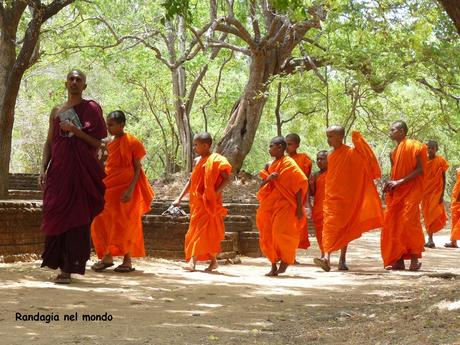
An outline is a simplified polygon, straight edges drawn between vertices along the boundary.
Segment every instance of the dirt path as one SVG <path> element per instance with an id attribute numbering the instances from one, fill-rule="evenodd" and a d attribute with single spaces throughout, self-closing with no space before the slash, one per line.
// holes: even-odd
<path id="1" fill-rule="evenodd" d="M 373 232 L 354 242 L 349 248 L 349 273 L 333 271 L 327 273 L 320 271 L 311 264 L 317 250 L 315 240 L 310 250 L 300 252 L 301 265 L 290 267 L 284 277 L 270 278 L 263 276 L 270 268 L 264 259 L 242 258 L 241 265 L 222 265 L 215 274 L 184 272 L 180 262 L 155 259 L 144 259 L 136 262 L 137 270 L 131 274 L 101 273 L 88 272 L 84 277 L 77 277 L 71 286 L 57 286 L 50 282 L 55 272 L 39 268 L 40 262 L 0 264 L 0 344 L 219 344 L 456 344 L 460 344 L 460 250 L 434 249 L 426 251 L 421 272 L 387 272 L 382 269 L 379 253 L 379 233 Z M 16 313 L 59 317 L 59 321 L 44 322 L 16 320 Z M 112 316 L 112 321 L 83 321 L 83 314 L 93 317 L 106 314 Z M 449 238 L 446 230 L 434 238 L 439 247 Z M 77 316 L 77 321 L 64 320 L 64 314 Z"/>

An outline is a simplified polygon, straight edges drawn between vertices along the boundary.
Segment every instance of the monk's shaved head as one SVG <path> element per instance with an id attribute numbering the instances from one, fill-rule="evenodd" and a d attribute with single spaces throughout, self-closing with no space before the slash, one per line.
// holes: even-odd
<path id="1" fill-rule="evenodd" d="M 345 130 L 343 126 L 337 125 L 333 125 L 329 127 L 328 126 L 327 132 L 331 132 L 336 133 L 341 136 L 345 136 Z"/>
<path id="2" fill-rule="evenodd" d="M 86 74 L 80 70 L 78 69 L 73 69 L 67 74 L 66 79 L 69 79 L 71 76 L 76 75 L 80 76 L 85 83 L 86 83 Z"/>
<path id="3" fill-rule="evenodd" d="M 328 151 L 326 150 L 321 150 L 317 152 L 317 156 L 325 156 L 323 155 L 327 156 L 328 155 Z"/>
<path id="4" fill-rule="evenodd" d="M 438 142 L 434 140 L 428 140 L 427 145 L 429 147 L 433 147 L 437 150 L 439 148 L 438 146 Z"/>
<path id="5" fill-rule="evenodd" d="M 408 128 L 407 123 L 401 120 L 398 120 L 394 122 L 393 121 L 392 126 L 398 127 L 396 128 L 403 130 L 404 134 L 408 135 L 407 134 L 408 132 Z"/>
<path id="6" fill-rule="evenodd" d="M 202 143 L 208 144 L 211 146 L 213 141 L 212 138 L 212 137 L 209 133 L 205 132 L 203 132 L 195 134 L 193 140 Z"/>
<path id="7" fill-rule="evenodd" d="M 287 142 L 288 140 L 293 142 L 298 145 L 299 145 L 301 140 L 298 134 L 294 133 L 291 133 L 287 135 L 286 136 L 285 138 Z"/>
<path id="8" fill-rule="evenodd" d="M 284 150 L 286 149 L 287 145 L 285 140 L 284 137 L 280 136 L 277 136 L 273 138 L 272 137 L 271 144 L 280 145 L 283 149 Z"/>

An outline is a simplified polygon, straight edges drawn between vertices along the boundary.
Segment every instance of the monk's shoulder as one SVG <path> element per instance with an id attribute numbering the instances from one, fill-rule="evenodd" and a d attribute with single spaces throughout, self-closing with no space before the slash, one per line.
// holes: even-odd
<path id="1" fill-rule="evenodd" d="M 62 112 L 66 107 L 66 106 L 63 102 L 63 104 L 56 105 L 52 108 L 51 112 L 50 117 L 54 119 L 54 118 L 58 116 L 58 114 Z"/>

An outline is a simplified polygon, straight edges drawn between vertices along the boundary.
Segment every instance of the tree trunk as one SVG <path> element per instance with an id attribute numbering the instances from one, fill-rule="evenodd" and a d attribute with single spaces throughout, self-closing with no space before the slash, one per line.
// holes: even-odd
<path id="1" fill-rule="evenodd" d="M 253 57 L 250 66 L 249 77 L 243 94 L 231 115 L 223 137 L 217 146 L 217 151 L 226 157 L 232 165 L 233 171 L 237 172 L 241 169 L 244 159 L 251 149 L 255 136 L 267 98 L 266 93 L 269 86 L 267 82 L 270 76 L 274 75 L 275 71 L 278 67 L 278 53 L 276 49 L 269 52 L 261 50 Z M 269 139 L 267 137 L 267 144 Z"/>
<path id="2" fill-rule="evenodd" d="M 14 114 L 15 93 L 7 92 L 9 86 L 9 80 L 10 72 L 13 68 L 16 56 L 15 45 L 14 43 L 16 39 L 15 35 L 7 30 L 2 28 L 2 34 L 0 42 L 0 197 L 5 197 L 8 193 L 10 156 L 11 152 L 12 133 Z M 7 25 L 4 21 L 2 25 Z"/>
<path id="3" fill-rule="evenodd" d="M 460 36 L 460 4 L 458 0 L 439 0 L 439 1 L 444 8 L 447 13 L 453 21 L 456 28 Z"/>

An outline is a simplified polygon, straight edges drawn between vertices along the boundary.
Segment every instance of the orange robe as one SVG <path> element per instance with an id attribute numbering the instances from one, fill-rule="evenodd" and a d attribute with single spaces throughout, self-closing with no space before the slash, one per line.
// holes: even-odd
<path id="1" fill-rule="evenodd" d="M 381 235 L 381 252 L 385 267 L 393 264 L 400 259 L 410 259 L 413 254 L 420 258 L 421 254 L 424 250 L 424 237 L 420 219 L 420 205 L 423 195 L 423 184 L 424 176 L 422 174 L 395 189 L 392 193 L 387 193 L 386 198 L 386 207 L 384 215 L 384 224 Z M 416 140 L 404 139 L 395 149 L 392 153 L 392 159 L 391 180 L 398 180 L 408 175 L 415 170 L 417 162 L 416 157 L 420 157 L 424 172 L 426 171 L 427 151 L 426 146 Z"/>
<path id="2" fill-rule="evenodd" d="M 443 193 L 443 174 L 448 170 L 448 163 L 442 156 L 436 156 L 431 160 L 427 160 L 426 169 L 424 180 L 424 192 L 422 202 L 422 207 L 425 227 L 428 234 L 432 234 L 441 230 L 446 225 L 447 219 L 444 203 L 440 203 L 439 201 Z"/>
<path id="3" fill-rule="evenodd" d="M 380 168 L 372 150 L 360 133 L 355 131 L 352 135 L 354 148 L 343 145 L 328 155 L 328 167 L 326 179 L 325 196 L 323 209 L 324 217 L 323 221 L 322 242 L 324 251 L 328 253 L 342 249 L 351 241 L 360 237 L 364 232 L 381 227 L 383 219 L 381 203 L 377 190 L 373 181 L 381 176 Z"/>
<path id="4" fill-rule="evenodd" d="M 105 202 L 103 211 L 94 220 L 91 227 L 91 235 L 97 255 L 100 259 L 108 252 L 113 256 L 122 256 L 129 253 L 134 257 L 140 257 L 145 256 L 144 242 L 141 217 L 150 210 L 150 206 L 153 199 L 154 193 L 142 169 L 130 201 L 125 203 L 121 201 L 122 196 L 129 186 L 134 176 L 133 160 L 142 160 L 146 153 L 143 144 L 132 135 L 125 133 L 124 135 L 107 144 L 108 156 L 105 167 L 106 176 L 103 181 L 106 187 L 104 198 Z"/>
<path id="5" fill-rule="evenodd" d="M 451 241 L 460 240 L 460 202 L 457 201 L 460 191 L 460 167 L 455 174 L 457 179 L 452 192 L 451 199 L 451 212 L 452 222 L 451 237 Z"/>
<path id="6" fill-rule="evenodd" d="M 297 153 L 291 156 L 290 156 L 297 164 L 304 173 L 307 178 L 310 176 L 312 167 L 312 162 L 310 158 L 306 154 L 302 153 Z M 300 235 L 298 248 L 304 249 L 308 249 L 310 246 L 310 242 L 308 236 L 308 222 L 306 221 L 300 230 Z"/>
<path id="7" fill-rule="evenodd" d="M 323 207 L 325 195 L 325 190 L 327 171 L 325 171 L 317 176 L 315 180 L 315 189 L 314 202 L 312 210 L 312 217 L 315 227 L 315 232 L 317 241 L 321 252 L 325 252 L 322 243 L 323 216 Z"/>
<path id="8" fill-rule="evenodd" d="M 189 228 L 185 237 L 185 253 L 186 261 L 189 261 L 192 257 L 196 257 L 197 261 L 204 261 L 209 260 L 216 256 L 221 250 L 221 241 L 225 238 L 224 218 L 227 214 L 227 210 L 222 206 L 222 195 L 216 193 L 216 189 L 222 182 L 221 172 L 225 172 L 230 175 L 232 167 L 226 158 L 216 153 L 213 153 L 208 156 L 201 158 L 193 169 L 190 182 L 189 198 L 190 208 L 190 221 Z"/>
<path id="9" fill-rule="evenodd" d="M 259 202 L 259 206 L 256 216 L 256 223 L 260 233 L 259 241 L 260 247 L 264 255 L 273 263 L 275 263 L 280 260 L 288 264 L 293 264 L 295 260 L 295 255 L 299 242 L 299 235 L 300 229 L 306 221 L 306 216 L 299 220 L 296 215 L 297 205 L 296 193 L 300 190 L 303 203 L 304 202 L 308 188 L 308 179 L 292 158 L 285 156 L 272 162 L 267 171 L 263 170 L 260 175 L 263 179 L 267 178 L 269 174 L 276 172 L 279 174 L 278 178 L 262 186 L 257 195 Z"/>

